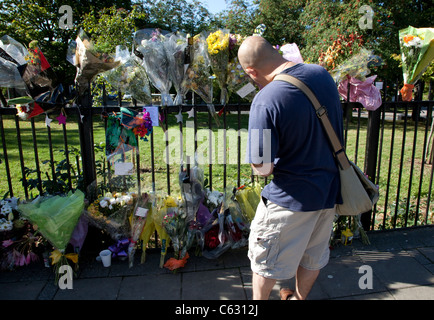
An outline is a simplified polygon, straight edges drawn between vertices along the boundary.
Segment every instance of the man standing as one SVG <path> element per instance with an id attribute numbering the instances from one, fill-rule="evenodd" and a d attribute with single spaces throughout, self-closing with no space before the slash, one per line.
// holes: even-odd
<path id="1" fill-rule="evenodd" d="M 253 36 L 245 40 L 239 50 L 239 60 L 244 70 L 262 89 L 256 96 L 252 103 L 249 121 L 249 147 L 247 151 L 247 158 L 255 173 L 262 176 L 273 175 L 273 180 L 263 189 L 262 198 L 251 226 L 249 242 L 249 256 L 253 273 L 253 299 L 268 299 L 276 280 L 283 280 L 295 277 L 296 281 L 295 290 L 281 289 L 281 297 L 298 300 L 306 299 L 322 268 L 327 265 L 329 258 L 329 242 L 336 210 L 335 205 L 341 202 L 339 172 L 325 131 L 312 105 L 303 92 L 287 82 L 273 80 L 276 75 L 284 73 L 294 76 L 306 84 L 316 95 L 323 106 L 327 107 L 328 117 L 342 142 L 343 123 L 341 104 L 336 86 L 332 78 L 325 69 L 317 65 L 297 64 L 286 60 L 263 37 Z"/>

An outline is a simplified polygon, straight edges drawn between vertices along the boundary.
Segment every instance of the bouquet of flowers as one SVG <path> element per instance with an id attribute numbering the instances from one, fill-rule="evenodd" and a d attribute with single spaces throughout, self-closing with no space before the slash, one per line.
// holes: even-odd
<path id="1" fill-rule="evenodd" d="M 75 192 L 70 191 L 66 196 L 48 196 L 44 197 L 40 196 L 30 203 L 22 204 L 18 205 L 18 211 L 37 227 L 38 231 L 56 248 L 51 254 L 52 264 L 56 266 L 56 275 L 58 275 L 58 270 L 61 265 L 67 264 L 67 259 L 70 259 L 73 263 L 78 263 L 78 255 L 74 253 L 65 254 L 65 250 L 67 245 L 84 209 L 84 193 L 77 189 Z"/>
<path id="2" fill-rule="evenodd" d="M 155 209 L 154 204 L 156 201 L 155 196 L 156 195 L 151 193 L 147 196 L 149 197 L 148 201 L 147 210 L 148 208 L 147 216 L 146 220 L 147 219 L 141 234 L 139 238 L 142 242 L 142 248 L 141 263 L 143 264 L 146 260 L 146 248 L 149 241 L 151 237 L 154 233 L 156 230 L 154 215 Z"/>
<path id="3" fill-rule="evenodd" d="M 172 197 L 168 197 L 164 198 L 155 199 L 152 203 L 152 216 L 153 214 L 155 228 L 158 234 L 161 241 L 161 251 L 160 264 L 160 268 L 163 268 L 165 259 L 167 253 L 167 249 L 169 246 L 171 238 L 163 226 L 163 219 L 167 213 L 173 211 L 176 206 L 177 208 L 176 200 Z"/>
<path id="4" fill-rule="evenodd" d="M 207 37 L 208 51 L 212 68 L 213 71 L 217 78 L 221 91 L 220 103 L 223 105 L 226 105 L 228 101 L 227 80 L 228 74 L 229 52 L 229 48 L 230 38 L 229 32 L 225 30 L 217 30 L 216 32 L 212 33 Z"/>
<path id="5" fill-rule="evenodd" d="M 374 55 L 372 51 L 362 48 L 360 52 L 340 65 L 334 70 L 331 73 L 335 81 L 339 83 L 339 93 L 344 99 L 348 99 L 348 83 L 350 83 L 350 102 L 360 102 L 366 109 L 374 111 L 380 107 L 382 103 L 381 94 L 378 88 L 373 84 L 377 76 L 367 77 L 371 72 L 370 68 L 381 66 L 383 63 L 380 57 Z"/>
<path id="6" fill-rule="evenodd" d="M 229 94 L 234 92 L 238 94 L 241 98 L 244 98 L 251 102 L 256 94 L 257 92 L 256 88 L 252 82 L 253 82 L 247 74 L 246 74 L 238 60 L 238 50 L 245 38 L 237 34 L 230 34 L 229 43 L 229 62 L 227 66 L 227 86 Z"/>
<path id="7" fill-rule="evenodd" d="M 4 199 L 0 201 L 0 270 L 13 270 L 15 267 L 28 265 L 32 262 L 39 260 L 39 255 L 44 250 L 44 246 L 46 242 L 45 238 L 36 232 L 28 221 L 22 218 L 18 210 L 18 199 L 14 197 L 9 199 Z"/>
<path id="8" fill-rule="evenodd" d="M 120 61 L 115 61 L 113 57 L 107 52 L 105 52 L 103 47 L 96 46 L 89 38 L 83 30 L 81 30 L 76 40 L 71 42 L 68 49 L 67 60 L 77 68 L 76 78 L 75 80 L 81 95 L 85 90 L 89 88 L 89 83 L 92 82 L 95 76 L 105 71 L 107 71 L 117 67 L 120 65 Z"/>
<path id="9" fill-rule="evenodd" d="M 167 36 L 166 36 L 163 43 L 166 51 L 169 64 L 169 77 L 173 84 L 177 93 L 177 95 L 174 101 L 174 105 L 182 105 L 185 94 L 189 91 L 184 87 L 182 85 L 185 74 L 185 51 L 188 44 L 185 36 L 183 36 L 176 34 L 172 34 Z"/>
<path id="10" fill-rule="evenodd" d="M 338 83 L 344 80 L 349 76 L 360 80 L 365 81 L 367 76 L 371 73 L 370 67 L 375 66 L 377 67 L 382 65 L 382 61 L 379 57 L 374 55 L 372 51 L 362 48 L 359 53 L 353 56 L 336 67 L 331 73 L 331 74 L 337 84 Z"/>
<path id="11" fill-rule="evenodd" d="M 232 249 L 244 247 L 247 243 L 250 230 L 249 225 L 248 219 L 243 215 L 241 208 L 239 204 L 235 199 L 235 195 L 236 189 L 232 188 L 227 188 L 225 191 L 225 198 L 222 207 L 224 208 L 225 220 L 225 225 L 229 240 Z"/>
<path id="12" fill-rule="evenodd" d="M 133 98 L 142 103 L 147 104 L 151 104 L 152 100 L 150 86 L 146 71 L 136 56 L 130 54 L 129 50 L 123 50 L 119 45 L 116 49 L 116 56 L 115 61 L 120 61 L 121 65 L 111 70 L 107 71 L 102 74 L 107 81 L 118 91 L 131 94 Z"/>
<path id="13" fill-rule="evenodd" d="M 215 259 L 231 248 L 231 244 L 225 227 L 225 209 L 222 203 L 218 208 L 214 209 L 212 213 L 212 217 L 207 224 L 201 229 L 202 237 L 201 247 L 203 256 L 208 259 Z"/>
<path id="14" fill-rule="evenodd" d="M 244 185 L 237 189 L 236 194 L 235 192 L 235 197 L 238 203 L 241 208 L 243 214 L 250 223 L 255 216 L 257 207 L 261 199 L 261 191 L 262 189 L 259 183 L 255 183 L 252 187 Z"/>
<path id="15" fill-rule="evenodd" d="M 106 231 L 110 235 L 113 240 L 118 240 L 124 238 L 129 238 L 131 230 L 128 218 L 134 210 L 137 199 L 137 194 L 132 192 L 126 193 L 108 192 L 103 196 L 101 196 L 92 203 L 89 206 L 85 212 L 86 215 L 89 219 L 90 224 L 98 228 Z"/>
<path id="16" fill-rule="evenodd" d="M 430 64 L 434 58 L 434 28 L 422 28 L 418 29 L 411 26 L 407 28 L 399 31 L 399 38 L 401 51 L 404 82 L 404 87 L 400 90 L 404 101 L 412 101 L 412 91 L 414 85 Z"/>
<path id="17" fill-rule="evenodd" d="M 208 52 L 206 39 L 205 35 L 202 33 L 197 35 L 193 39 L 193 58 L 187 70 L 182 86 L 188 90 L 192 90 L 202 98 L 207 105 L 209 113 L 213 116 L 217 124 L 217 125 L 221 125 L 215 111 L 215 108 L 212 102 L 212 84 L 210 80 L 211 75 L 210 72 L 210 60 Z"/>
<path id="18" fill-rule="evenodd" d="M 135 36 L 135 40 L 138 45 L 137 50 L 143 60 L 142 63 L 151 82 L 157 90 L 159 90 L 161 94 L 161 102 L 162 106 L 169 106 L 173 105 L 173 101 L 170 95 L 170 91 L 172 84 L 169 74 L 169 69 L 170 65 L 169 62 L 163 41 L 164 41 L 164 36 L 157 30 L 146 29 L 136 32 Z"/>
<path id="19" fill-rule="evenodd" d="M 59 82 L 50 65 L 40 49 L 36 41 L 32 41 L 27 50 L 24 46 L 8 36 L 3 36 L 0 40 L 0 70 L 5 71 L 1 73 L 0 82 L 0 87 L 14 87 L 20 89 L 26 89 L 28 96 L 8 100 L 8 105 L 16 105 L 19 112 L 20 117 L 25 120 L 45 112 L 49 111 L 54 108 L 56 103 L 60 103 L 64 101 L 63 88 Z"/>
<path id="20" fill-rule="evenodd" d="M 14 236 L 1 242 L 0 251 L 0 270 L 13 270 L 15 267 L 28 265 L 39 260 L 39 254 L 43 252 L 46 242 L 45 238 L 41 235 L 34 231 L 33 226 L 27 221 L 20 219 L 13 223 L 11 222 L 7 230 L 15 229 Z M 5 232 L 5 230 L 1 230 L 0 235 Z"/>
<path id="21" fill-rule="evenodd" d="M 183 166 L 181 166 L 181 170 L 179 176 L 179 181 L 181 189 L 181 193 L 186 213 L 186 218 L 187 222 L 194 220 L 200 204 L 204 196 L 203 187 L 204 174 L 202 169 L 197 165 L 190 169 L 190 165 L 187 165 L 187 170 L 185 171 L 183 170 Z"/>
<path id="22" fill-rule="evenodd" d="M 139 197 L 134 210 L 134 214 L 130 217 L 131 223 L 131 234 L 128 249 L 129 267 L 131 268 L 133 265 L 137 242 L 139 239 L 144 229 L 144 227 L 147 222 L 147 216 L 149 211 L 148 206 L 148 202 L 149 198 L 147 194 L 144 194 Z"/>

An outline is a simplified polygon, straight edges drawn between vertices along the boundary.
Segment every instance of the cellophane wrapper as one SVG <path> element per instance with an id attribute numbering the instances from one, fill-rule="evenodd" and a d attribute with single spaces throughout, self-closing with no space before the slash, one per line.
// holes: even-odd
<path id="1" fill-rule="evenodd" d="M 247 219 L 250 223 L 252 221 L 256 213 L 256 210 L 261 198 L 261 193 L 262 189 L 259 183 L 256 183 L 253 187 L 247 186 L 243 187 L 245 188 L 238 189 L 235 195 L 237 201 L 241 208 L 243 214 Z"/>
<path id="2" fill-rule="evenodd" d="M 188 44 L 185 36 L 178 34 L 171 34 L 166 36 L 163 42 L 166 50 L 169 66 L 169 77 L 173 84 L 177 93 L 177 95 L 174 101 L 174 105 L 182 105 L 185 94 L 188 92 L 188 89 L 183 86 L 183 82 L 185 74 L 185 51 Z"/>
<path id="3" fill-rule="evenodd" d="M 31 202 L 19 205 L 18 210 L 22 215 L 30 220 L 34 224 L 38 226 L 38 229 L 45 238 L 58 250 L 65 250 L 68 243 L 84 209 L 84 193 L 79 190 L 74 192 L 70 191 L 66 196 L 40 196 Z"/>
<path id="4" fill-rule="evenodd" d="M 139 45 L 136 50 L 142 54 L 143 58 L 142 63 L 152 84 L 161 94 L 161 102 L 162 106 L 169 106 L 173 105 L 173 101 L 170 95 L 170 90 L 172 86 L 172 82 L 169 76 L 169 69 L 170 67 L 169 62 L 163 41 L 165 37 L 156 30 L 145 29 L 147 30 L 141 30 L 136 33 L 136 41 Z"/>
<path id="5" fill-rule="evenodd" d="M 193 39 L 193 59 L 187 69 L 182 86 L 189 90 L 193 91 L 200 96 L 207 105 L 209 113 L 211 114 L 218 125 L 220 125 L 220 122 L 215 111 L 215 108 L 212 102 L 212 83 L 210 78 L 211 76 L 210 70 L 211 66 L 205 34 L 202 33 L 197 35 Z"/>
<path id="6" fill-rule="evenodd" d="M 89 87 L 89 85 L 98 74 L 113 69 L 120 65 L 120 61 L 116 61 L 111 55 L 110 53 L 102 52 L 98 52 L 95 48 L 93 43 L 82 29 L 76 39 L 77 40 L 70 42 L 67 55 L 67 60 L 77 68 L 77 71 L 75 81 L 79 88 L 80 95 Z"/>
<path id="7" fill-rule="evenodd" d="M 24 57 L 29 54 L 27 50 L 23 45 L 19 43 L 9 36 L 5 35 L 0 40 L 0 87 L 22 89 L 26 89 L 26 86 L 18 70 L 18 65 L 27 64 Z"/>
<path id="8" fill-rule="evenodd" d="M 142 194 L 144 195 L 139 196 L 133 213 L 131 217 L 131 231 L 130 240 L 128 248 L 128 252 L 129 268 L 133 267 L 134 263 L 134 258 L 137 246 L 137 242 L 141 235 L 147 222 L 147 215 L 149 210 L 149 206 L 148 201 L 149 198 L 147 194 Z"/>
<path id="9" fill-rule="evenodd" d="M 226 105 L 229 97 L 227 89 L 228 68 L 229 58 L 229 47 L 230 35 L 227 30 L 218 30 L 215 32 L 210 34 L 207 38 L 208 49 L 208 53 L 210 58 L 211 66 L 213 71 L 216 76 L 221 92 L 220 102 L 222 105 Z"/>
<path id="10" fill-rule="evenodd" d="M 137 57 L 126 50 L 117 47 L 116 57 L 116 61 L 120 61 L 121 65 L 113 69 L 103 73 L 104 78 L 118 91 L 131 94 L 131 96 L 139 102 L 148 105 L 152 104 L 152 99 L 149 81 L 145 70 Z"/>
<path id="11" fill-rule="evenodd" d="M 128 219 L 134 210 L 137 199 L 137 193 L 128 192 L 107 192 L 92 203 L 89 206 L 85 212 L 90 224 L 107 232 L 113 240 L 119 240 L 123 238 L 130 238 L 131 230 L 129 219 Z"/>
<path id="12" fill-rule="evenodd" d="M 416 82 L 425 71 L 434 58 L 434 28 L 415 28 L 411 26 L 399 31 L 399 38 L 401 51 L 404 83 L 407 84 L 415 84 Z"/>
<path id="13" fill-rule="evenodd" d="M 183 202 L 184 207 L 186 212 L 186 217 L 187 223 L 195 219 L 200 203 L 204 196 L 203 183 L 204 185 L 204 174 L 203 169 L 196 165 L 190 169 L 190 173 L 181 169 L 179 176 L 179 180 Z"/>

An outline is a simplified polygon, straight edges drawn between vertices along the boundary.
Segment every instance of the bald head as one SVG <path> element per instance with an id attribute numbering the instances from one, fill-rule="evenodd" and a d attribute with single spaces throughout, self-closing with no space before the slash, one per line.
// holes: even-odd
<path id="1" fill-rule="evenodd" d="M 238 56 L 240 63 L 244 69 L 249 68 L 253 68 L 258 70 L 262 70 L 265 68 L 275 68 L 276 65 L 281 65 L 283 58 L 279 53 L 268 41 L 263 38 L 259 36 L 251 36 L 246 39 L 242 44 L 238 52 Z"/>

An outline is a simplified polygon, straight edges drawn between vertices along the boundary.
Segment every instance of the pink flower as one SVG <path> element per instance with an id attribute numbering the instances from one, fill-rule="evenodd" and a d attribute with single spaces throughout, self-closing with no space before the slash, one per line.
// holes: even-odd
<path id="1" fill-rule="evenodd" d="M 6 248 L 13 244 L 15 242 L 9 239 L 8 240 L 4 240 L 2 243 L 2 245 L 5 249 Z"/>

